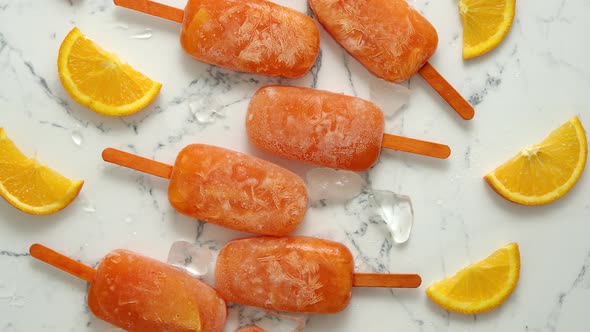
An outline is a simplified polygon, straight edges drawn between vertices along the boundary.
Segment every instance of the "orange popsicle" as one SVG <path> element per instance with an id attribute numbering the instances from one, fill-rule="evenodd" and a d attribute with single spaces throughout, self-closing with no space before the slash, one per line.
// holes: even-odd
<path id="1" fill-rule="evenodd" d="M 266 0 L 251 0 L 247 1 L 229 0 L 189 0 L 184 10 L 145 0 L 114 0 L 115 4 L 182 23 L 180 41 L 183 48 L 189 55 L 198 60 L 237 71 L 292 78 L 303 76 L 312 67 L 319 52 L 319 31 L 315 22 L 307 15 Z"/>
<path id="2" fill-rule="evenodd" d="M 307 209 L 308 199 L 306 188 L 302 179 L 290 171 L 269 162 L 237 152 L 213 146 L 200 144 L 187 145 L 178 155 L 174 167 L 113 149 L 105 149 L 102 155 L 104 160 L 151 174 L 170 179 L 168 191 L 169 201 L 175 209 L 184 214 L 201 220 L 236 230 L 260 234 L 281 236 L 288 234 L 297 228 L 301 222 Z"/>
<path id="3" fill-rule="evenodd" d="M 266 86 L 257 91 L 250 102 L 246 120 L 246 129 L 251 142 L 259 148 L 284 157 L 326 167 L 359 171 L 368 169 L 377 161 L 382 147 L 400 150 L 440 158 L 447 158 L 450 154 L 450 148 L 445 145 L 401 137 L 383 133 L 384 125 L 384 118 L 380 109 L 371 102 L 355 97 L 307 88 L 284 86 Z"/>
<path id="4" fill-rule="evenodd" d="M 106 255 L 96 270 L 91 267 L 60 254 L 39 244 L 33 244 L 29 250 L 32 256 L 89 282 L 88 299 L 88 306 L 97 317 L 127 331 L 157 332 L 161 331 L 182 332 L 196 331 L 203 332 L 211 332 L 222 331 L 227 317 L 227 309 L 224 300 L 220 298 L 214 289 L 201 281 L 173 267 L 153 259 L 125 250 L 115 250 Z"/>
<path id="5" fill-rule="evenodd" d="M 438 41 L 437 33 L 433 26 L 404 0 L 344 0 L 340 1 L 326 0 L 309 0 L 310 5 L 319 22 L 343 48 L 375 75 L 388 81 L 397 83 L 407 80 L 418 71 L 462 118 L 467 120 L 473 118 L 474 110 L 464 98 L 427 62 L 436 49 Z"/>
<path id="6" fill-rule="evenodd" d="M 349 250 L 340 243 L 309 237 L 259 237 L 230 241 L 219 253 L 216 265 L 215 276 L 218 292 L 226 301 L 281 311 L 315 313 L 335 313 L 344 309 L 350 302 L 352 286 L 371 287 L 395 287 L 414 288 L 419 286 L 421 282 L 420 276 L 413 274 L 365 274 L 353 272 L 353 257 Z"/>

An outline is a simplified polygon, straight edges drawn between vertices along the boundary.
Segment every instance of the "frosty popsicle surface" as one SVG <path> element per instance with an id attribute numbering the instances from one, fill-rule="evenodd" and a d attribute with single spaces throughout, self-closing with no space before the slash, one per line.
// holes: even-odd
<path id="1" fill-rule="evenodd" d="M 318 20 L 342 47 L 374 74 L 388 81 L 397 83 L 407 80 L 419 70 L 435 52 L 438 42 L 438 36 L 433 26 L 404 0 L 345 0 L 341 1 L 325 0 L 309 0 L 310 5 Z"/>
<path id="2" fill-rule="evenodd" d="M 308 16 L 292 9 L 264 0 L 189 0 L 184 10 L 145 0 L 114 0 L 115 4 L 182 23 L 182 29 L 180 37 L 181 46 L 190 56 L 200 61 L 237 71 L 290 78 L 300 77 L 307 73 L 313 65 L 319 53 L 319 30 L 315 22 Z"/>
<path id="3" fill-rule="evenodd" d="M 216 285 L 219 293 L 226 301 L 280 311 L 314 313 L 335 313 L 343 310 L 350 302 L 352 286 L 373 287 L 400 287 L 411 288 L 418 287 L 421 282 L 420 276 L 413 274 L 365 274 L 353 272 L 353 256 L 343 244 L 331 241 L 309 237 L 259 237 L 234 240 L 222 248 L 217 259 L 215 274 Z"/>
<path id="4" fill-rule="evenodd" d="M 232 229 L 253 233 L 278 236 L 285 235 L 295 230 L 304 218 L 308 202 L 307 190 L 302 179 L 290 171 L 264 160 L 234 151 L 214 146 L 201 144 L 190 144 L 178 154 L 174 167 L 114 149 L 105 149 L 102 154 L 103 160 L 169 179 L 168 195 L 171 205 L 181 213 L 208 222 Z"/>
<path id="5" fill-rule="evenodd" d="M 344 309 L 350 301 L 352 284 L 353 258 L 348 249 L 339 243 L 312 238 L 300 237 L 289 237 L 277 238 L 262 237 L 230 241 L 218 255 L 215 274 L 216 284 L 221 296 L 229 302 L 251 305 L 268 309 L 296 312 L 335 313 Z"/>
<path id="6" fill-rule="evenodd" d="M 184 214 L 229 228 L 254 233 L 272 235 L 285 235 L 295 230 L 301 222 L 307 209 L 308 199 L 305 184 L 301 178 L 287 170 L 264 160 L 236 152 L 208 145 L 194 144 L 186 147 L 178 155 L 174 166 L 168 192 L 172 206 Z"/>
<path id="7" fill-rule="evenodd" d="M 214 289 L 199 280 L 173 267 L 153 259 L 125 250 L 115 250 L 105 256 L 96 270 L 79 262 L 73 260 L 39 244 L 33 244 L 30 249 L 32 256 L 86 280 L 91 283 L 88 292 L 88 305 L 92 312 L 99 318 L 128 331 L 138 331 L 153 332 L 160 331 L 187 332 L 191 331 L 214 332 L 222 331 L 227 317 L 227 309 L 224 300 L 220 298 Z"/>
<path id="8" fill-rule="evenodd" d="M 327 167 L 357 171 L 367 170 L 378 160 L 382 146 L 446 159 L 450 153 L 449 147 L 445 145 L 384 134 L 384 116 L 380 109 L 371 102 L 355 97 L 307 88 L 288 86 L 267 86 L 258 90 L 251 100 L 246 117 L 246 130 L 251 143 L 262 149 L 290 159 Z M 388 145 L 384 145 L 384 136 Z"/>
<path id="9" fill-rule="evenodd" d="M 309 4 L 318 20 L 340 45 L 371 72 L 385 80 L 396 83 L 405 81 L 418 72 L 433 88 L 463 119 L 468 120 L 472 119 L 475 113 L 473 108 L 438 72 L 428 61 L 435 51 L 438 43 L 438 37 L 435 29 L 430 23 L 404 0 L 309 0 Z"/>

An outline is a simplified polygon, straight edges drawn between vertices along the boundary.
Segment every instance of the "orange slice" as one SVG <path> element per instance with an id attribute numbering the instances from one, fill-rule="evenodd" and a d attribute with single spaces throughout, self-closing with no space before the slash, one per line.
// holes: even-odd
<path id="1" fill-rule="evenodd" d="M 539 205 L 551 202 L 565 195 L 576 183 L 584 170 L 587 158 L 587 142 L 584 130 L 578 118 L 574 117 L 553 132 L 540 143 L 533 145 L 522 150 L 514 157 L 483 177 L 486 181 L 496 192 L 509 201 L 525 205 Z"/>
<path id="2" fill-rule="evenodd" d="M 515 12 L 515 0 L 460 0 L 459 8 L 463 26 L 463 58 L 467 59 L 479 56 L 488 52 L 494 48 L 504 39 L 511 27 Z"/>
<path id="3" fill-rule="evenodd" d="M 74 28 L 67 35 L 61 45 L 58 58 L 58 69 L 61 82 L 65 89 L 73 99 L 96 112 L 108 116 L 123 116 L 137 112 L 144 108 L 155 99 L 161 87 L 160 83 L 155 82 L 126 64 L 122 63 L 117 56 L 106 51 L 82 34 L 78 29 Z"/>
<path id="4" fill-rule="evenodd" d="M 511 243 L 501 248 L 482 261 L 471 265 L 461 270 L 451 277 L 434 283 L 426 289 L 426 293 L 429 298 L 440 306 L 448 310 L 465 314 L 478 314 L 495 308 L 504 302 L 516 287 L 519 278 L 520 266 L 520 258 L 519 249 L 517 243 Z"/>
<path id="5" fill-rule="evenodd" d="M 84 181 L 71 181 L 49 168 L 41 164 L 35 159 L 29 159 L 23 155 L 6 135 L 4 130 L 0 127 L 0 195 L 17 208 L 25 212 L 33 214 L 49 214 L 61 210 L 71 203 L 81 189 Z"/>

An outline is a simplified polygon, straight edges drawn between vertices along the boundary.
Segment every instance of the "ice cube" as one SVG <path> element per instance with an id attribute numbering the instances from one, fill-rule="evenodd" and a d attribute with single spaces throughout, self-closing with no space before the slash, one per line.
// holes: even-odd
<path id="1" fill-rule="evenodd" d="M 185 241 L 175 241 L 172 245 L 169 251 L 167 263 L 179 268 L 193 275 L 201 277 L 206 275 L 208 273 L 209 267 L 213 260 L 213 256 L 208 247 L 201 247 L 195 244 Z"/>
<path id="2" fill-rule="evenodd" d="M 382 110 L 386 118 L 391 118 L 404 106 L 408 103 L 410 96 L 410 90 L 406 87 L 397 84 L 391 83 L 371 75 L 369 84 L 370 86 L 370 100 L 374 103 Z"/>
<path id="3" fill-rule="evenodd" d="M 189 102 L 189 109 L 198 123 L 201 124 L 206 124 L 213 123 L 217 118 L 221 118 L 225 117 L 224 110 L 224 106 L 218 98 L 212 97 L 203 97 L 196 100 Z"/>
<path id="4" fill-rule="evenodd" d="M 324 200 L 331 202 L 344 202 L 353 198 L 360 194 L 366 183 L 359 174 L 351 171 L 341 170 L 337 170 L 326 168 L 314 168 L 307 172 L 306 179 L 310 200 L 312 203 Z"/>
<path id="5" fill-rule="evenodd" d="M 148 39 L 152 38 L 153 34 L 152 29 L 148 28 L 145 29 L 136 33 L 131 36 L 131 38 L 136 39 Z"/>
<path id="6" fill-rule="evenodd" d="M 389 191 L 379 190 L 371 190 L 368 195 L 370 207 L 369 213 L 376 217 L 372 220 L 380 220 L 386 225 L 390 232 L 394 242 L 399 243 L 404 243 L 409 239 L 413 225 L 413 220 L 414 216 L 412 204 L 410 197 Z"/>
<path id="7" fill-rule="evenodd" d="M 81 146 L 83 141 L 83 137 L 80 131 L 78 130 L 73 130 L 71 133 L 71 138 L 73 142 L 76 146 Z"/>

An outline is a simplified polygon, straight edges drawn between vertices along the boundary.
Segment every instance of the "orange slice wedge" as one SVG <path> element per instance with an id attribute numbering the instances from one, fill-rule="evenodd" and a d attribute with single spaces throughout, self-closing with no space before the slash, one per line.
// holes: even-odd
<path id="1" fill-rule="evenodd" d="M 0 195 L 16 208 L 28 213 L 41 215 L 53 213 L 63 209 L 71 203 L 78 194 L 84 181 L 71 181 L 49 168 L 41 164 L 35 159 L 30 159 L 24 156 L 7 136 L 2 128 L 0 128 Z"/>
<path id="2" fill-rule="evenodd" d="M 426 291 L 427 296 L 438 305 L 448 310 L 465 314 L 478 314 L 495 308 L 504 302 L 514 290 L 518 282 L 520 269 L 520 258 L 519 249 L 517 243 L 511 243 L 501 248 L 483 260 L 465 268 L 450 277 L 432 284 Z"/>
<path id="3" fill-rule="evenodd" d="M 505 38 L 511 27 L 515 13 L 515 0 L 460 0 L 459 8 L 463 26 L 463 58 L 467 59 L 479 56 L 488 52 L 494 48 Z"/>
<path id="4" fill-rule="evenodd" d="M 499 194 L 507 200 L 524 205 L 539 205 L 551 202 L 563 196 L 573 187 L 580 177 L 585 167 L 588 149 L 584 130 L 578 118 L 574 117 L 551 133 L 541 143 L 533 145 L 522 150 L 514 157 L 488 174 L 484 176 L 485 181 Z"/>
<path id="5" fill-rule="evenodd" d="M 98 113 L 109 116 L 122 116 L 132 114 L 144 108 L 155 99 L 162 85 L 153 81 L 128 65 L 121 62 L 117 56 L 106 51 L 82 34 L 78 29 L 74 28 L 67 35 L 61 45 L 58 58 L 58 69 L 61 82 L 67 92 L 79 103 Z"/>

